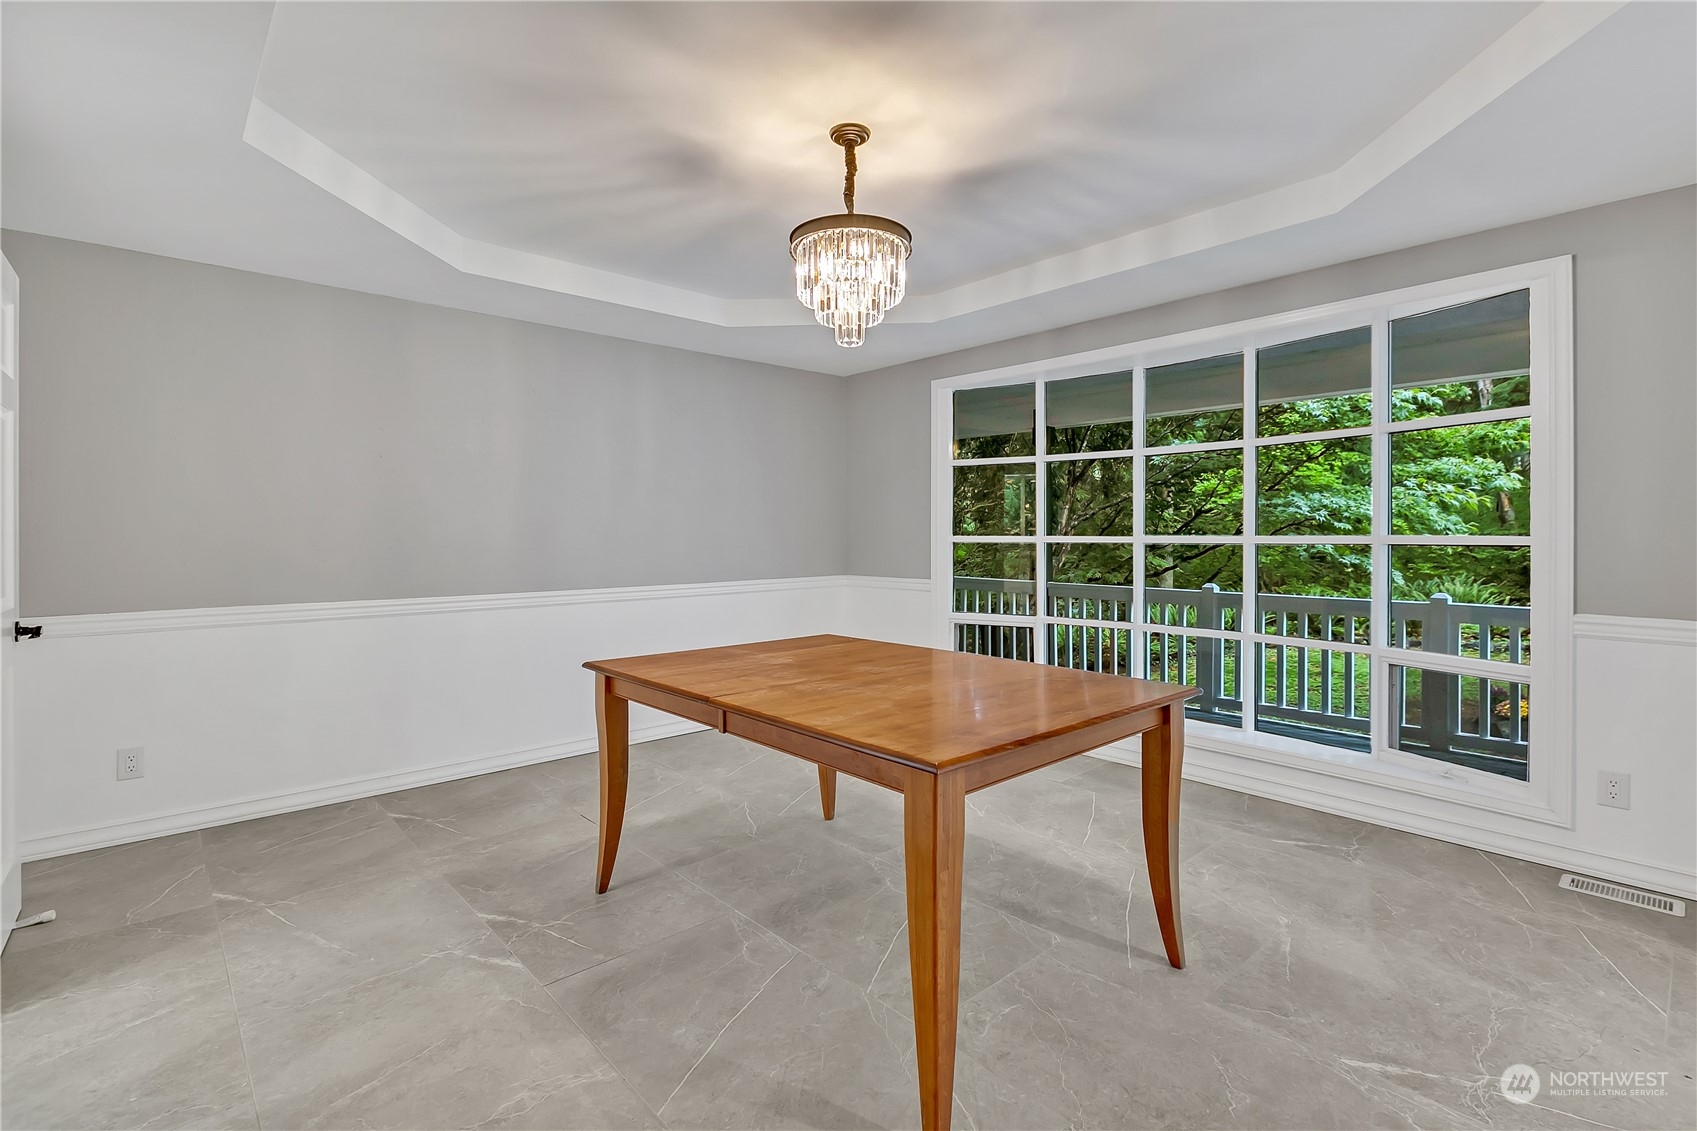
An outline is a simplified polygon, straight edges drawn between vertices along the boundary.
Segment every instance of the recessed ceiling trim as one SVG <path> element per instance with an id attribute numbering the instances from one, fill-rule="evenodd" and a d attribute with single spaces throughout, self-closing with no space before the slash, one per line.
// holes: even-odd
<path id="1" fill-rule="evenodd" d="M 1311 178 L 940 292 L 910 297 L 908 308 L 891 322 L 937 322 L 1309 222 L 1342 211 L 1625 6 L 1625 1 L 1590 4 L 1547 0 L 1338 168 Z"/>
<path id="2" fill-rule="evenodd" d="M 910 296 L 888 323 L 938 323 L 1300 225 L 1342 211 L 1626 6 L 1625 2 L 1569 3 L 1547 0 L 1336 169 L 1311 178 L 941 291 Z M 812 320 L 789 299 L 729 299 L 598 269 L 553 257 L 468 239 L 255 97 L 251 99 L 242 140 L 460 272 L 721 327 L 752 328 L 812 325 Z"/>
<path id="3" fill-rule="evenodd" d="M 789 299 L 728 299 L 593 268 L 552 257 L 468 239 L 268 105 L 253 96 L 242 136 L 246 143 L 459 271 L 489 278 L 721 326 L 812 325 L 812 320 Z"/>

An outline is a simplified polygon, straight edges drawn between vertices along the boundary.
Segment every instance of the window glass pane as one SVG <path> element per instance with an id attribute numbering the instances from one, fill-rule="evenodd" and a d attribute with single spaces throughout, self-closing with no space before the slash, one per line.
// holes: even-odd
<path id="1" fill-rule="evenodd" d="M 1287 644 L 1254 643 L 1259 677 L 1256 711 L 1256 730 L 1349 750 L 1364 751 L 1370 749 L 1370 662 L 1368 654 L 1317 647 L 1306 642 Z"/>
<path id="2" fill-rule="evenodd" d="M 1085 625 L 1055 624 L 1051 627 L 1049 661 L 1052 665 L 1119 675 L 1130 675 L 1132 671 L 1132 632 L 1127 629 L 1107 628 Z"/>
<path id="3" fill-rule="evenodd" d="M 1243 368 L 1241 353 L 1237 353 L 1147 369 L 1145 392 L 1146 434 L 1148 446 L 1235 440 L 1242 437 Z"/>
<path id="4" fill-rule="evenodd" d="M 1033 628 L 1029 626 L 1008 626 L 964 623 L 955 625 L 955 651 L 1027 661 L 1033 660 Z"/>
<path id="5" fill-rule="evenodd" d="M 1131 449 L 1137 445 L 1133 417 L 1133 375 L 1129 371 L 1048 382 L 1045 387 L 1045 416 L 1049 437 L 1047 450 L 1050 454 Z"/>
<path id="6" fill-rule="evenodd" d="M 1077 619 L 1130 621 L 1134 598 L 1133 578 L 1135 549 L 1129 544 L 1080 543 L 1053 543 L 1048 546 L 1048 592 L 1050 615 Z"/>
<path id="7" fill-rule="evenodd" d="M 1364 437 L 1270 445 L 1257 448 L 1257 534 L 1286 536 L 1364 535 L 1371 534 L 1371 439 Z"/>
<path id="8" fill-rule="evenodd" d="M 1129 536 L 1133 534 L 1135 517 L 1134 462 L 1130 456 L 1116 459 L 1093 459 L 1058 461 L 1046 464 L 1049 486 L 1049 534 L 1059 537 L 1080 536 Z"/>
<path id="9" fill-rule="evenodd" d="M 1529 685 L 1523 682 L 1498 680 L 1401 665 L 1391 665 L 1391 744 L 1394 749 L 1439 761 L 1523 781 L 1528 779 L 1530 708 Z"/>
<path id="10" fill-rule="evenodd" d="M 1258 436 L 1275 436 L 1369 426 L 1372 421 L 1371 371 L 1371 330 L 1367 326 L 1262 349 L 1257 353 L 1258 413 Z"/>
<path id="11" fill-rule="evenodd" d="M 955 391 L 953 419 L 954 458 L 959 459 L 1029 456 L 1034 454 L 1035 412 L 1035 386 L 1024 384 L 959 390 Z"/>
<path id="12" fill-rule="evenodd" d="M 1179 453 L 1146 457 L 1146 529 L 1149 534 L 1194 536 L 1242 533 L 1242 449 Z"/>
<path id="13" fill-rule="evenodd" d="M 1146 619 L 1161 624 L 1231 631 L 1240 629 L 1243 548 L 1239 546 L 1195 544 L 1156 545 L 1149 545 L 1145 551 L 1145 586 Z"/>
<path id="14" fill-rule="evenodd" d="M 1264 545 L 1257 547 L 1257 569 L 1259 577 L 1258 630 L 1261 634 L 1360 644 L 1370 644 L 1371 588 L 1371 549 L 1366 546 L 1304 545 Z"/>
<path id="15" fill-rule="evenodd" d="M 1438 546 L 1395 546 L 1390 549 L 1393 600 L 1389 639 L 1391 646 L 1526 665 L 1531 662 L 1530 619 L 1530 549 L 1526 547 Z"/>
<path id="16" fill-rule="evenodd" d="M 1398 534 L 1464 535 L 1528 535 L 1530 531 L 1530 481 L 1531 443 L 1530 420 L 1517 419 L 1487 423 L 1422 429 L 1391 434 L 1392 532 Z"/>
<path id="17" fill-rule="evenodd" d="M 970 536 L 1028 536 L 1035 534 L 1035 468 L 1031 463 L 954 466 L 954 534 Z"/>
<path id="18" fill-rule="evenodd" d="M 1529 291 L 1516 292 L 1391 321 L 1391 413 L 1393 421 L 1530 405 Z"/>
<path id="19" fill-rule="evenodd" d="M 1034 546 L 1030 544 L 986 543 L 958 543 L 954 545 L 953 607 L 955 612 L 1028 616 L 1035 615 Z"/>
<path id="20" fill-rule="evenodd" d="M 1162 682 L 1187 684 L 1201 689 L 1201 695 L 1186 702 L 1186 718 L 1235 727 L 1241 727 L 1242 695 L 1239 682 L 1241 647 L 1238 640 L 1194 636 L 1177 633 L 1151 632 L 1145 634 L 1145 670 L 1147 678 Z"/>

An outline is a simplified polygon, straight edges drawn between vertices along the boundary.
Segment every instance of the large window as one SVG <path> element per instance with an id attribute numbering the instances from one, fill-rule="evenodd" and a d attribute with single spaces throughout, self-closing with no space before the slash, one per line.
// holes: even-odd
<path id="1" fill-rule="evenodd" d="M 1555 371 L 1567 300 L 1565 260 L 1171 339 L 1005 373 L 938 382 L 937 408 L 951 441 L 937 464 L 946 475 L 947 531 L 939 531 L 939 567 L 946 561 L 948 643 L 959 650 L 1198 686 L 1187 713 L 1219 737 L 1250 746 L 1428 771 L 1509 791 L 1537 776 L 1531 702 L 1556 706 L 1566 695 L 1545 678 L 1565 667 L 1565 644 L 1553 628 L 1568 611 L 1567 527 L 1545 470 L 1557 458 L 1548 422 L 1567 424 Z"/>

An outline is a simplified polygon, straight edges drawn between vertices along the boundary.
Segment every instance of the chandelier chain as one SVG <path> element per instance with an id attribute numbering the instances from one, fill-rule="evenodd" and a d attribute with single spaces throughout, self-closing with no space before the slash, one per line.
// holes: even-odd
<path id="1" fill-rule="evenodd" d="M 844 143 L 845 157 L 845 176 L 843 198 L 845 205 L 845 211 L 849 214 L 854 214 L 855 179 L 857 171 L 856 150 L 856 145 L 852 141 Z"/>

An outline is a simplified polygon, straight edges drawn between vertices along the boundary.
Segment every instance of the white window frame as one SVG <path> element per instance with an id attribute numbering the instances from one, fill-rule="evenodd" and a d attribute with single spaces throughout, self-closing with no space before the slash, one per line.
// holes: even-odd
<path id="1" fill-rule="evenodd" d="M 1035 546 L 1035 617 L 953 613 L 953 468 L 959 464 L 1044 464 L 1046 452 L 1043 381 L 1134 370 L 1134 418 L 1142 437 L 1144 368 L 1239 351 L 1245 356 L 1244 439 L 1216 446 L 1246 451 L 1243 494 L 1246 512 L 1255 505 L 1255 350 L 1366 324 L 1373 328 L 1374 422 L 1368 427 L 1278 439 L 1295 441 L 1330 436 L 1371 436 L 1374 465 L 1374 533 L 1369 536 L 1284 539 L 1288 541 L 1364 544 L 1373 547 L 1375 578 L 1396 538 L 1389 531 L 1388 437 L 1398 431 L 1523 415 L 1516 409 L 1394 423 L 1387 418 L 1389 323 L 1397 318 L 1524 289 L 1529 292 L 1531 424 L 1536 453 L 1531 466 L 1531 637 L 1535 642 L 1532 664 L 1520 665 L 1447 656 L 1388 647 L 1389 617 L 1375 609 L 1371 645 L 1351 650 L 1370 651 L 1371 747 L 1367 753 L 1337 749 L 1254 730 L 1254 706 L 1245 682 L 1244 729 L 1193 720 L 1187 729 L 1191 746 L 1397 788 L 1448 802 L 1572 828 L 1574 796 L 1572 621 L 1574 604 L 1574 498 L 1572 257 L 1564 256 L 1237 322 L 1050 359 L 945 378 L 932 382 L 932 635 L 936 647 L 951 648 L 957 622 L 1031 627 L 1035 662 L 1045 662 L 1052 620 L 1130 631 L 1137 672 L 1146 660 L 1145 634 L 1155 626 L 1143 623 L 1143 545 L 1160 537 L 1096 539 L 1133 545 L 1134 615 L 1130 622 L 1086 622 L 1047 616 L 1046 584 L 1047 490 L 1037 490 L 1034 537 L 977 538 Z M 1506 678 L 1530 684 L 1538 728 L 1525 782 L 1389 749 L 1389 671 L 1393 663 Z M 1034 456 L 960 461 L 952 459 L 952 398 L 956 389 L 1036 382 Z M 1243 546 L 1246 601 L 1239 632 L 1219 634 L 1182 629 L 1184 635 L 1222 635 L 1242 642 L 1244 664 L 1254 643 L 1253 546 L 1279 540 L 1248 536 L 1219 540 Z M 1143 464 L 1136 464 L 1136 530 L 1143 530 Z M 1154 453 L 1143 447 L 1121 453 L 1091 452 L 1087 458 Z M 1163 447 L 1160 451 L 1196 450 L 1198 445 Z"/>

